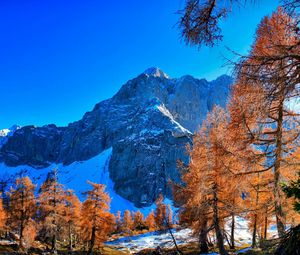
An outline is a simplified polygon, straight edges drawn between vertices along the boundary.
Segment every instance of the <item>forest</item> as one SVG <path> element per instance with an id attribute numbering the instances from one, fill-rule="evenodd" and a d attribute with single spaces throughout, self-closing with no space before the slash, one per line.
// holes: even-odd
<path id="1" fill-rule="evenodd" d="M 111 199 L 105 189 L 105 185 L 89 182 L 91 189 L 85 192 L 86 199 L 81 203 L 76 194 L 59 183 L 58 178 L 57 170 L 53 170 L 48 175 L 45 181 L 37 191 L 36 186 L 27 175 L 18 177 L 10 188 L 8 192 L 2 194 L 2 198 L 0 201 L 0 231 L 2 240 L 11 241 L 12 248 L 21 253 L 38 254 L 42 251 L 49 252 L 53 254 L 66 251 L 82 251 L 88 254 L 94 254 L 95 250 L 99 252 L 103 243 L 109 239 L 118 237 L 135 235 L 151 231 L 164 230 L 169 229 L 173 227 L 173 213 L 170 205 L 164 204 L 162 195 L 157 198 L 156 205 L 156 209 L 151 211 L 146 218 L 140 211 L 132 212 L 128 210 L 122 212 L 118 211 L 115 215 L 109 212 Z"/>

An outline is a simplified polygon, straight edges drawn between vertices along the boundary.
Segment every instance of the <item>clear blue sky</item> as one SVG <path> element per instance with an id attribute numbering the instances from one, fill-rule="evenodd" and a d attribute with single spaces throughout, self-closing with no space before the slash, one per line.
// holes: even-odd
<path id="1" fill-rule="evenodd" d="M 218 46 L 212 49 L 204 48 L 200 50 L 187 47 L 180 39 L 176 26 L 179 16 L 174 13 L 183 7 L 184 0 L 85 0 L 63 0 L 57 1 L 49 0 L 16 0 L 14 1 L 0 1 L 0 107 L 0 129 L 12 126 L 13 124 L 26 125 L 30 124 L 41 125 L 52 123 L 59 125 L 66 125 L 70 122 L 80 119 L 85 112 L 92 109 L 95 104 L 112 96 L 127 81 L 152 66 L 158 66 L 172 77 L 178 77 L 187 74 L 210 80 L 224 73 L 228 73 L 228 67 L 221 67 L 224 63 L 223 55 L 228 55 L 225 45 L 242 54 L 247 52 L 253 40 L 253 35 L 258 23 L 263 16 L 272 12 L 278 4 L 278 0 L 261 0 L 242 8 L 235 8 L 233 13 L 222 25 L 225 40 Z"/>

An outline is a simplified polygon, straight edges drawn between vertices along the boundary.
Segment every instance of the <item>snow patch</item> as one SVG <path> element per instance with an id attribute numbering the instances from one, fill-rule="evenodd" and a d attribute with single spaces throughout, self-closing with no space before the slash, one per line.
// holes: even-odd
<path id="1" fill-rule="evenodd" d="M 192 135 L 192 133 L 181 125 L 175 120 L 173 116 L 170 112 L 165 106 L 164 104 L 161 104 L 156 106 L 159 111 L 164 115 L 169 118 L 172 123 L 176 126 L 176 132 L 173 133 L 173 136 L 177 137 L 181 137 L 187 135 Z"/>
<path id="2" fill-rule="evenodd" d="M 15 131 L 21 128 L 21 127 L 17 125 L 13 125 L 12 127 L 8 129 L 4 129 L 0 130 L 0 148 L 6 143 L 9 137 L 13 135 Z"/>
<path id="3" fill-rule="evenodd" d="M 155 204 L 148 207 L 138 208 L 131 202 L 117 194 L 114 188 L 114 184 L 109 175 L 109 163 L 112 153 L 112 148 L 109 148 L 98 155 L 88 160 L 84 161 L 75 162 L 69 165 L 57 164 L 52 164 L 45 168 L 36 169 L 30 166 L 24 165 L 14 167 L 10 167 L 0 162 L 0 181 L 7 182 L 9 188 L 17 176 L 29 176 L 34 183 L 37 184 L 37 191 L 40 186 L 46 179 L 48 173 L 54 169 L 58 169 L 58 174 L 59 182 L 63 184 L 67 188 L 73 190 L 82 202 L 86 198 L 83 193 L 92 187 L 86 182 L 89 181 L 106 185 L 106 192 L 111 196 L 111 212 L 115 213 L 118 211 L 124 212 L 126 210 L 135 211 L 140 210 L 144 215 L 148 215 L 151 211 L 155 209 Z M 166 198 L 164 203 L 172 205 L 172 201 Z M 175 210 L 174 206 L 172 209 Z"/>
<path id="4" fill-rule="evenodd" d="M 144 249 L 151 248 L 153 249 L 159 246 L 162 248 L 170 248 L 174 246 L 170 233 L 166 230 L 162 231 L 151 232 L 135 236 L 125 237 L 112 241 L 105 243 L 116 247 L 121 250 L 130 251 L 130 253 L 134 253 L 140 251 Z M 176 240 L 177 244 L 182 244 L 193 241 L 196 241 L 196 239 L 192 237 L 192 231 L 189 229 L 183 229 L 178 231 L 172 230 L 174 236 Z"/>

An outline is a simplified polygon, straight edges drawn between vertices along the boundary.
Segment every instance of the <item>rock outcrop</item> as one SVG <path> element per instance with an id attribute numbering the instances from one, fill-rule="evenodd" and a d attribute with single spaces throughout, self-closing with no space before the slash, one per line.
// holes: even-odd
<path id="1" fill-rule="evenodd" d="M 178 79 L 172 79 L 158 68 L 150 68 L 137 77 L 127 82 L 114 97 L 97 104 L 92 111 L 86 113 L 81 120 L 71 123 L 66 127 L 57 127 L 53 124 L 40 127 L 28 126 L 17 129 L 8 137 L 0 143 L 0 161 L 10 166 L 27 165 L 37 168 L 45 167 L 54 162 L 68 164 L 77 161 L 87 160 L 97 155 L 107 148 L 113 148 L 109 169 L 111 178 L 114 182 L 116 191 L 125 198 L 133 202 L 140 207 L 152 204 L 160 192 L 170 197 L 171 193 L 168 184 L 169 179 L 179 181 L 179 173 L 176 168 L 177 160 L 188 161 L 185 149 L 187 144 L 192 142 L 192 136 L 214 104 L 225 106 L 232 80 L 229 76 L 222 76 L 212 82 L 196 79 L 191 76 L 184 76 Z"/>

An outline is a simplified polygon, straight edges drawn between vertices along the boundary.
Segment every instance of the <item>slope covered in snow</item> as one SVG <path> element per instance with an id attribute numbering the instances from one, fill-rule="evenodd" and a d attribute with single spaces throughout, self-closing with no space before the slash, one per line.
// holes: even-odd
<path id="1" fill-rule="evenodd" d="M 89 160 L 80 162 L 75 162 L 67 166 L 60 164 L 52 164 L 48 167 L 40 169 L 36 169 L 32 167 L 23 165 L 16 167 L 11 167 L 7 166 L 3 163 L 0 163 L 0 182 L 7 182 L 7 187 L 11 186 L 14 179 L 19 176 L 29 176 L 33 182 L 37 184 L 37 191 L 41 184 L 45 181 L 48 173 L 54 169 L 58 169 L 58 174 L 59 182 L 63 184 L 66 188 L 74 190 L 77 196 L 82 200 L 86 197 L 83 193 L 92 187 L 86 182 L 89 181 L 106 185 L 106 192 L 108 192 L 111 198 L 111 212 L 116 213 L 118 210 L 123 212 L 126 210 L 134 211 L 141 210 L 146 216 L 156 206 L 154 205 L 140 209 L 135 207 L 133 203 L 125 199 L 116 193 L 114 189 L 114 183 L 110 178 L 108 168 L 109 162 L 112 152 L 112 148 L 109 148 L 97 156 Z M 165 200 L 165 202 L 170 204 L 171 200 Z"/>

